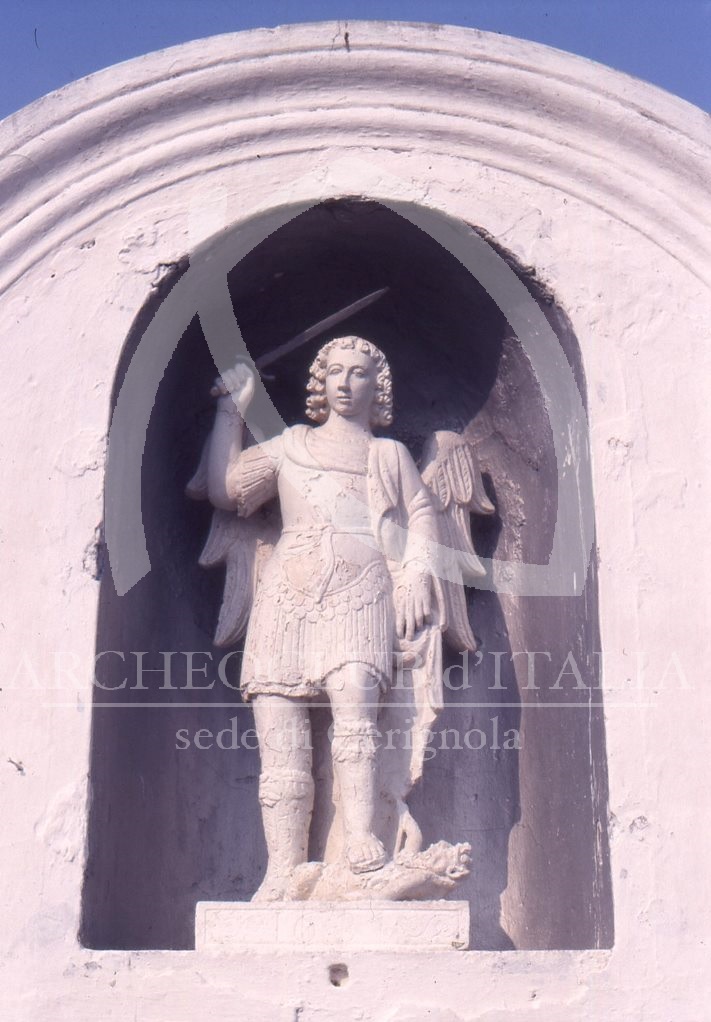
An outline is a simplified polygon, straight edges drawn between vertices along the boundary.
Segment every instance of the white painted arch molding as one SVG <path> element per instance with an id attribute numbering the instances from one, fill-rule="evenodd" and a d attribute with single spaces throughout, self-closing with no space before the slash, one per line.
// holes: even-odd
<path id="1" fill-rule="evenodd" d="M 492 168 L 557 190 L 628 224 L 708 283 L 711 216 L 707 195 L 711 148 L 710 119 L 700 110 L 656 88 L 583 59 L 532 43 L 466 29 L 400 23 L 350 22 L 347 31 L 338 23 L 306 24 L 213 37 L 144 56 L 82 79 L 32 104 L 0 124 L 0 293 L 41 259 L 111 213 L 157 191 L 164 192 L 215 169 L 249 171 L 250 165 L 284 156 L 323 151 L 411 152 L 428 160 L 464 160 L 463 174 Z"/>

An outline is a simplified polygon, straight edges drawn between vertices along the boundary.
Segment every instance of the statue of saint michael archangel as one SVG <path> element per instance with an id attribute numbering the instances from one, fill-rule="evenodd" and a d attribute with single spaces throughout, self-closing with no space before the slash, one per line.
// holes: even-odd
<path id="1" fill-rule="evenodd" d="M 296 425 L 265 442 L 245 446 L 245 414 L 255 389 L 254 370 L 240 363 L 216 380 L 217 416 L 189 494 L 210 501 L 216 510 L 200 564 L 226 566 L 225 588 L 215 641 L 221 647 L 243 643 L 241 694 L 253 707 L 261 761 L 259 796 L 268 857 L 266 875 L 253 901 L 442 898 L 469 871 L 471 846 L 440 841 L 423 850 L 421 832 L 408 807 L 407 796 L 421 774 L 431 726 L 442 706 L 442 647 L 444 640 L 458 653 L 476 648 L 467 613 L 464 578 L 484 574 L 471 542 L 469 515 L 493 513 L 469 444 L 455 432 L 436 432 L 429 438 L 419 470 L 404 444 L 372 434 L 392 422 L 392 380 L 386 356 L 372 342 L 350 335 L 324 344 L 310 368 L 306 414 L 313 425 Z M 313 709 L 329 710 L 328 761 L 332 784 L 320 792 L 310 738 Z M 308 861 L 309 835 L 316 818 L 327 820 L 320 861 Z M 395 745 L 383 739 L 387 733 L 406 737 Z"/>

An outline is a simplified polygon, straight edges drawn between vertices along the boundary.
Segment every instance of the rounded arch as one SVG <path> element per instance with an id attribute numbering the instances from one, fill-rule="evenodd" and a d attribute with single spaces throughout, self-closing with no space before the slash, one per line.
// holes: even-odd
<path id="1" fill-rule="evenodd" d="M 99 598 L 94 532 L 102 517 L 102 456 L 112 382 L 137 312 L 193 249 L 222 227 L 280 203 L 361 195 L 426 205 L 476 227 L 515 257 L 520 272 L 542 283 L 541 301 L 577 338 L 587 380 L 597 517 L 596 535 L 611 792 L 610 831 L 621 914 L 611 955 L 528 956 L 508 977 L 512 1002 L 529 1003 L 531 970 L 555 968 L 561 1012 L 587 987 L 588 1001 L 618 999 L 632 960 L 641 965 L 628 1005 L 644 1012 L 660 955 L 680 966 L 664 989 L 670 1006 L 700 961 L 707 916 L 697 879 L 705 864 L 696 818 L 687 805 L 705 799 L 703 771 L 687 771 L 680 800 L 666 705 L 651 690 L 653 671 L 668 662 L 671 635 L 683 639 L 686 677 L 704 676 L 704 497 L 692 484 L 706 456 L 704 365 L 708 354 L 710 213 L 707 190 L 711 128 L 707 114 L 643 83 L 577 58 L 518 40 L 452 28 L 353 23 L 348 53 L 333 22 L 203 40 L 130 62 L 64 88 L 0 124 L 0 285 L 7 357 L 0 383 L 8 435 L 33 445 L 7 452 L 2 471 L 13 505 L 3 524 L 5 544 L 19 556 L 3 636 L 8 658 L 44 657 L 51 648 L 77 648 L 85 663 L 62 718 L 39 699 L 7 701 L 15 744 L 39 751 L 29 762 L 43 783 L 26 783 L 13 811 L 13 829 L 31 835 L 48 809 L 87 806 L 88 714 L 81 711 L 93 695 L 93 642 Z M 587 749 L 601 749 L 600 693 L 580 693 L 574 745 L 545 742 L 547 709 L 523 711 L 532 726 L 521 753 L 537 766 L 519 770 L 521 818 L 511 832 L 505 926 L 519 947 L 610 943 L 611 923 L 597 894 L 576 920 L 559 914 L 576 899 L 546 899 L 552 864 L 545 843 L 561 818 L 556 799 L 532 830 L 531 806 L 546 803 L 560 770 L 586 782 L 574 820 L 605 804 L 605 770 L 589 768 Z M 142 815 L 139 848 L 149 858 L 195 862 L 192 828 L 214 827 L 210 791 L 192 788 L 193 761 L 161 779 L 168 801 L 156 800 L 144 746 L 164 739 L 146 709 L 141 727 L 95 730 L 92 778 L 100 793 L 102 739 L 107 769 L 123 756 L 149 783 L 146 800 L 139 778 L 95 810 L 122 815 L 129 798 Z M 62 926 L 42 949 L 42 968 L 65 972 L 68 949 L 77 977 L 87 954 L 73 940 L 84 869 L 78 818 L 72 811 L 59 862 L 47 841 L 20 842 L 8 858 L 9 914 L 46 919 L 48 905 L 61 906 Z M 443 1006 L 462 1014 L 461 975 L 488 984 L 491 957 L 460 954 L 438 958 L 435 972 Z M 122 904 L 110 890 L 86 887 L 96 940 L 135 933 L 134 899 Z M 184 877 L 174 912 L 146 913 L 140 936 L 146 943 L 189 942 Z M 392 955 L 364 998 L 375 1013 L 384 988 L 407 1003 L 417 967 Z M 646 650 L 645 702 L 638 727 L 612 705 L 630 692 L 629 650 Z M 702 748 L 704 719 L 694 698 L 675 701 L 674 726 L 689 748 Z M 183 576 L 173 574 L 134 610 L 133 622 L 147 629 Z M 185 992 L 173 967 L 153 971 L 153 990 L 179 1008 Z M 269 964 L 283 988 L 302 996 L 287 959 Z M 210 580 L 195 567 L 191 583 L 204 586 L 202 631 L 210 633 Z M 576 858 L 569 885 L 587 892 L 590 857 Z M 238 792 L 252 783 L 248 762 L 223 783 Z M 158 866 L 142 888 L 151 907 L 164 882 Z M 39 968 L 26 947 L 18 973 L 17 989 Z M 606 863 L 605 814 L 601 811 L 596 860 Z M 541 697 L 526 689 L 525 658 L 517 657 L 523 701 Z M 124 835 L 124 870 L 141 865 Z M 537 620 L 560 614 L 559 604 L 542 602 Z M 208 841 L 201 876 L 214 875 L 211 847 Z M 95 988 L 97 1004 L 113 1002 L 117 991 Z M 681 910 L 689 939 L 680 951 L 677 938 Z M 166 453 L 165 470 L 191 460 Z M 518 467 L 539 478 L 534 457 Z M 225 959 L 217 971 L 228 980 L 234 966 Z M 594 648 L 598 640 L 582 633 L 581 648 Z M 682 857 L 668 851 L 672 830 Z M 669 896 L 649 900 L 655 885 Z M 176 547 L 188 539 L 174 527 Z M 183 792 L 191 802 L 176 815 Z M 41 600 L 41 631 L 33 612 Z M 186 985 L 192 960 L 183 958 Z"/>
<path id="2" fill-rule="evenodd" d="M 197 316 L 186 315 L 182 337 L 161 381 L 148 427 L 142 470 L 144 521 L 154 570 L 120 598 L 108 576 L 103 582 L 97 651 L 124 649 L 127 658 L 102 657 L 93 727 L 92 783 L 94 791 L 84 903 L 84 940 L 98 946 L 190 946 L 196 898 L 249 897 L 265 867 L 256 796 L 257 750 L 241 747 L 232 753 L 215 745 L 214 735 L 248 731 L 248 711 L 235 696 L 237 658 L 221 676 L 214 666 L 222 654 L 211 646 L 219 583 L 196 567 L 206 523 L 205 508 L 191 506 L 182 496 L 210 420 L 209 387 L 215 364 Z M 471 613 L 483 656 L 455 674 L 440 730 L 470 735 L 464 748 L 440 737 L 413 799 L 428 838 L 470 839 L 478 865 L 463 891 L 474 909 L 473 947 L 571 947 L 603 945 L 611 941 L 612 913 L 606 838 L 606 769 L 602 708 L 591 703 L 599 682 L 594 656 L 599 646 L 594 566 L 581 595 L 508 597 L 481 590 L 470 595 Z M 395 434 L 417 455 L 428 432 L 443 427 L 464 432 L 475 446 L 499 512 L 495 523 L 476 527 L 479 554 L 544 565 L 550 557 L 559 516 L 558 463 L 543 390 L 535 366 L 491 296 L 454 255 L 412 221 L 380 202 L 343 198 L 300 210 L 253 246 L 248 231 L 243 256 L 229 272 L 229 298 L 249 351 L 256 358 L 291 334 L 367 292 L 387 284 L 388 295 L 348 325 L 386 350 L 395 375 Z M 508 256 L 528 297 L 557 340 L 579 396 L 585 397 L 580 356 L 571 326 L 552 296 Z M 286 423 L 303 420 L 305 373 L 320 339 L 285 358 L 266 390 Z M 188 275 L 178 269 L 166 293 L 153 298 L 128 340 L 122 366 L 129 366 L 156 314 Z M 584 675 L 583 687 L 564 685 L 566 706 L 535 713 L 541 703 L 561 701 L 554 683 L 570 650 Z M 548 649 L 553 665 L 545 683 L 530 687 L 521 653 Z M 199 650 L 207 671 L 192 689 L 187 654 Z M 207 307 L 213 294 L 208 274 L 187 293 Z M 203 261 L 221 281 L 220 237 Z M 589 472 L 583 429 L 575 457 L 582 471 Z M 203 729 L 214 737 L 210 749 L 196 749 L 193 736 Z M 503 751 L 504 735 L 525 730 L 526 740 Z M 120 716 L 101 711 L 116 701 L 126 704 Z M 175 653 L 166 682 L 164 651 Z M 145 653 L 138 666 L 128 654 L 133 649 Z M 487 735 L 482 749 L 472 736 Z M 507 904 L 501 927 L 500 898 Z"/>
<path id="3" fill-rule="evenodd" d="M 357 150 L 409 152 L 423 160 L 460 161 L 471 169 L 486 168 L 557 191 L 628 225 L 708 283 L 710 223 L 706 200 L 706 169 L 711 143 L 708 117 L 699 109 L 650 85 L 581 58 L 534 43 L 462 28 L 401 23 L 350 22 L 348 48 L 339 44 L 341 25 L 327 22 L 224 35 L 163 50 L 92 75 L 43 98 L 0 124 L 0 195 L 3 199 L 0 292 L 70 238 L 145 197 L 193 182 L 214 169 L 243 175 L 264 161 L 280 161 L 299 154 Z"/>

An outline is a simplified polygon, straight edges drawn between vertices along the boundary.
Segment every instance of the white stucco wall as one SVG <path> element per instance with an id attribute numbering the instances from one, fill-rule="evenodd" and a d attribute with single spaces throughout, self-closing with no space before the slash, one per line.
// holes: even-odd
<path id="1" fill-rule="evenodd" d="M 334 24 L 299 26 L 203 40 L 116 66 L 48 96 L 0 124 L 0 306 L 3 321 L 2 426 L 2 751 L 2 1003 L 8 1020 L 129 1019 L 162 1022 L 202 1017 L 277 1020 L 504 1020 L 539 1015 L 553 1022 L 587 1018 L 696 1022 L 706 1014 L 711 899 L 707 777 L 711 700 L 706 680 L 709 555 L 706 539 L 710 291 L 708 174 L 711 133 L 704 113 L 654 88 L 575 57 L 520 41 L 452 28 L 350 23 L 348 49 Z M 206 957 L 193 952 L 96 952 L 80 948 L 77 937 L 82 877 L 92 674 L 98 586 L 90 570 L 91 549 L 102 514 L 104 447 L 115 366 L 132 322 L 163 270 L 223 226 L 281 202 L 353 195 L 417 202 L 480 226 L 548 283 L 570 318 L 582 350 L 588 393 L 597 522 L 616 945 L 606 951 L 349 954 L 349 982 L 337 988 L 328 983 L 328 955 Z M 58 650 L 73 656 L 74 681 L 55 677 Z"/>

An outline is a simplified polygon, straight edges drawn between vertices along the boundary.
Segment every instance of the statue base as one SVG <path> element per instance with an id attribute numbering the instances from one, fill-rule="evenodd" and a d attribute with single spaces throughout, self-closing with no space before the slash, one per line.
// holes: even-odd
<path id="1" fill-rule="evenodd" d="M 307 862 L 295 867 L 286 887 L 286 899 L 290 901 L 316 900 L 331 903 L 341 903 L 359 899 L 370 902 L 387 901 L 426 901 L 437 904 L 435 900 L 454 890 L 458 883 L 469 873 L 471 846 L 467 843 L 452 844 L 440 840 L 423 851 L 415 852 L 401 851 L 382 868 L 364 873 L 355 873 L 343 862 Z M 259 891 L 254 900 L 259 900 Z"/>
<path id="2" fill-rule="evenodd" d="M 196 907 L 196 951 L 216 952 L 377 950 L 402 951 L 467 950 L 469 943 L 469 904 L 464 901 L 430 901 L 408 902 L 379 901 L 329 902 L 310 902 L 245 903 L 241 902 L 199 902 Z"/>

